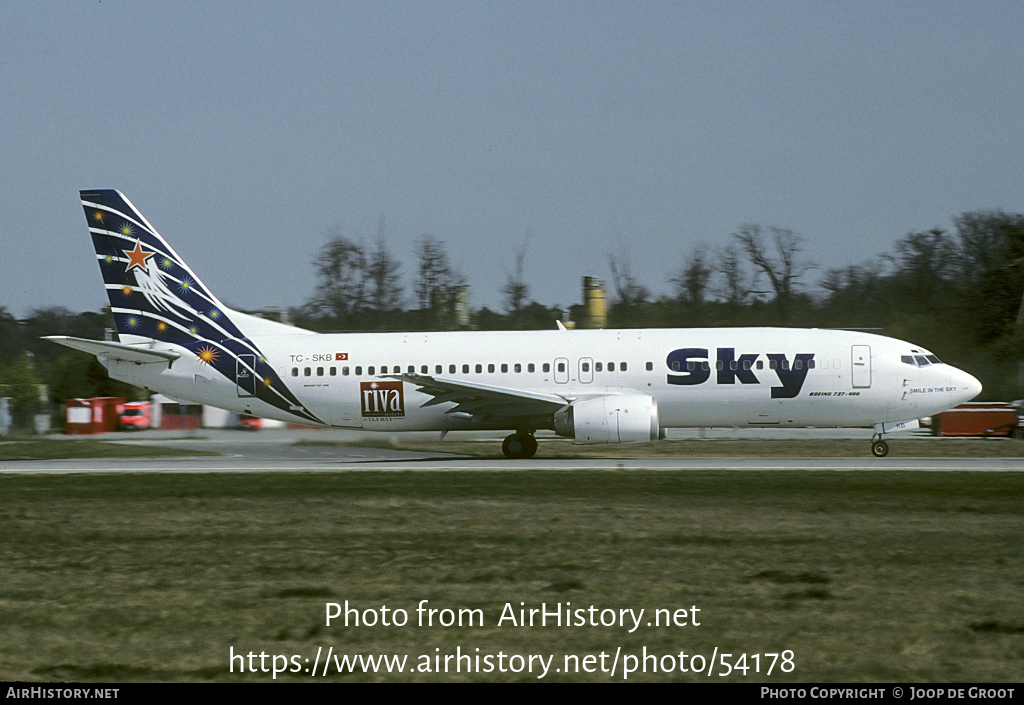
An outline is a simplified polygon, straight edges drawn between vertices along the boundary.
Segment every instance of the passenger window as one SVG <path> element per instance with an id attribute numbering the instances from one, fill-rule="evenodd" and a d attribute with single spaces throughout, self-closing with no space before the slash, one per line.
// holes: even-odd
<path id="1" fill-rule="evenodd" d="M 743 363 L 743 369 L 749 371 L 751 368 L 751 361 L 749 360 L 744 360 Z"/>
<path id="2" fill-rule="evenodd" d="M 566 371 L 566 368 L 565 363 L 559 362 L 557 368 L 557 372 L 561 373 Z"/>
<path id="3" fill-rule="evenodd" d="M 329 375 L 332 376 L 336 376 L 337 374 L 337 368 L 335 367 L 330 367 L 329 370 Z"/>
<path id="4" fill-rule="evenodd" d="M 550 371 L 550 363 L 543 363 L 542 368 L 542 372 L 545 373 L 549 373 Z"/>
<path id="5" fill-rule="evenodd" d="M 370 365 L 367 369 L 367 371 L 368 375 L 372 375 L 371 376 L 375 374 L 375 367 Z"/>
<path id="6" fill-rule="evenodd" d="M 494 373 L 495 371 L 495 366 L 493 363 L 489 363 L 491 364 L 488 364 L 488 373 Z"/>
<path id="7" fill-rule="evenodd" d="M 305 366 L 304 371 L 304 376 L 308 377 L 311 376 L 311 368 Z"/>
<path id="8" fill-rule="evenodd" d="M 508 364 L 504 362 L 501 366 L 501 372 L 503 373 L 507 373 L 508 371 Z"/>
<path id="9" fill-rule="evenodd" d="M 324 368 L 322 367 L 318 367 L 317 370 L 317 376 L 321 377 L 324 376 Z"/>
<path id="10" fill-rule="evenodd" d="M 590 365 L 588 362 L 584 362 L 581 364 L 581 368 L 583 372 L 589 372 L 590 370 Z"/>
<path id="11" fill-rule="evenodd" d="M 794 369 L 798 371 L 802 370 L 803 368 L 803 361 L 802 361 L 798 359 L 794 363 Z"/>
<path id="12" fill-rule="evenodd" d="M 602 372 L 603 368 L 602 363 L 598 362 L 596 363 L 595 364 L 595 372 Z"/>
<path id="13" fill-rule="evenodd" d="M 522 367 L 521 363 L 515 363 L 513 369 L 514 373 L 521 373 L 522 371 Z"/>
<path id="14" fill-rule="evenodd" d="M 528 363 L 527 370 L 528 373 L 534 373 L 535 371 L 535 364 L 533 363 Z"/>
<path id="15" fill-rule="evenodd" d="M 298 376 L 298 369 L 297 367 L 293 367 L 292 369 L 291 367 L 291 376 L 296 377 Z"/>
<path id="16" fill-rule="evenodd" d="M 456 372 L 456 365 L 454 364 L 450 364 L 449 367 L 449 374 L 455 374 Z"/>
<path id="17" fill-rule="evenodd" d="M 355 369 L 355 375 L 357 376 L 361 376 L 363 372 L 362 371 L 362 367 L 360 366 L 356 366 Z"/>
<path id="18" fill-rule="evenodd" d="M 482 373 L 482 364 L 476 364 L 475 367 L 475 372 L 479 374 L 480 373 Z"/>
<path id="19" fill-rule="evenodd" d="M 621 372 L 623 372 L 627 371 L 627 364 L 626 362 L 622 362 L 619 367 Z"/>
<path id="20" fill-rule="evenodd" d="M 346 366 L 342 368 L 342 375 L 345 376 L 349 376 L 350 374 L 350 368 Z"/>
<path id="21" fill-rule="evenodd" d="M 462 372 L 467 375 L 470 371 L 470 367 L 467 363 L 462 366 Z"/>

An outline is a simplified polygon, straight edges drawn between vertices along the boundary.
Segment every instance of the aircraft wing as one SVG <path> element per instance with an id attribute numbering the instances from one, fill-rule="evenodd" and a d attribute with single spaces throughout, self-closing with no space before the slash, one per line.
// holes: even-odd
<path id="1" fill-rule="evenodd" d="M 105 354 L 109 359 L 140 363 L 172 362 L 180 357 L 180 353 L 169 351 L 152 349 L 108 341 L 98 341 L 67 336 L 44 336 L 48 340 L 75 349 L 98 355 Z"/>
<path id="2" fill-rule="evenodd" d="M 516 418 L 549 417 L 568 404 L 569 400 L 558 395 L 435 377 L 424 375 L 405 374 L 388 376 L 417 386 L 417 391 L 433 397 L 421 406 L 426 407 L 446 403 L 456 404 L 445 413 L 464 413 L 483 419 L 498 417 L 512 419 Z"/>

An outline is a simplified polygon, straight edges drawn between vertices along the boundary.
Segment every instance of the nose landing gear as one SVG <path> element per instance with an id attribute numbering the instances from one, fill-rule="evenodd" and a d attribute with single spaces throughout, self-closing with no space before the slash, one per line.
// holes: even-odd
<path id="1" fill-rule="evenodd" d="M 880 438 L 873 438 L 871 444 L 871 452 L 874 457 L 881 458 L 887 456 L 889 452 L 889 447 L 887 442 Z"/>

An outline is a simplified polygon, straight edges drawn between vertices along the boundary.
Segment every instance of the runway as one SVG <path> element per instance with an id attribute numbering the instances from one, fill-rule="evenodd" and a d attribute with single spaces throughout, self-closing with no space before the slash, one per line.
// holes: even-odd
<path id="1" fill-rule="evenodd" d="M 887 458 L 882 460 L 841 458 L 779 458 L 767 459 L 745 458 L 684 458 L 553 460 L 536 460 L 505 462 L 474 460 L 439 460 L 435 459 L 310 461 L 306 460 L 256 460 L 212 457 L 174 460 L 133 460 L 114 463 L 101 460 L 49 461 L 15 461 L 0 464 L 0 474 L 151 473 L 324 472 L 395 471 L 480 471 L 513 472 L 527 470 L 547 470 L 556 471 L 593 470 L 624 471 L 646 469 L 670 471 L 695 470 L 750 471 L 794 470 L 817 471 L 859 471 L 904 470 L 942 472 L 957 471 L 1024 472 L 1024 461 L 1015 459 L 955 459 Z"/>
<path id="2" fill-rule="evenodd" d="M 35 474 L 65 474 L 85 472 L 356 472 L 372 470 L 385 471 L 415 471 L 419 472 L 464 470 L 510 472 L 526 470 L 550 470 L 554 471 L 591 470 L 625 471 L 641 469 L 671 470 L 832 470 L 849 471 L 880 470 L 1024 472 L 1024 458 L 872 458 L 866 455 L 862 458 L 588 458 L 573 460 L 536 459 L 526 460 L 481 460 L 393 451 L 387 453 L 372 450 L 367 453 L 345 453 L 332 458 L 258 458 L 227 455 L 210 457 L 143 460 L 29 460 L 0 462 L 0 473 Z"/>
<path id="3" fill-rule="evenodd" d="M 892 440 L 893 454 L 883 459 L 874 458 L 869 454 L 864 431 L 793 429 L 794 438 L 820 437 L 865 438 L 865 456 L 843 458 L 663 457 L 552 459 L 537 458 L 529 460 L 479 459 L 451 454 L 422 452 L 385 447 L 371 447 L 309 443 L 309 441 L 348 442 L 365 440 L 366 436 L 329 432 L 262 431 L 256 434 L 234 431 L 205 430 L 192 435 L 169 437 L 160 431 L 142 435 L 106 434 L 100 439 L 124 443 L 197 449 L 221 454 L 217 456 L 150 459 L 99 459 L 0 461 L 0 473 L 29 474 L 119 473 L 228 473 L 253 472 L 470 471 L 516 472 L 526 470 L 572 471 L 577 470 L 625 471 L 643 469 L 671 471 L 700 470 L 752 471 L 757 470 L 856 471 L 900 470 L 939 472 L 959 471 L 1024 472 L 1024 458 L 939 458 L 901 457 L 898 437 Z M 767 438 L 780 438 L 776 433 Z"/>

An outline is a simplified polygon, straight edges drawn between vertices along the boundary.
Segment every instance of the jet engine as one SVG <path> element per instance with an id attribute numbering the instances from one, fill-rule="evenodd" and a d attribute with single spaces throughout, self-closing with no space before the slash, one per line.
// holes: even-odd
<path id="1" fill-rule="evenodd" d="M 589 444 L 644 442 L 658 439 L 660 431 L 657 402 L 652 396 L 640 394 L 612 395 L 578 401 L 554 413 L 554 427 L 558 435 L 575 439 L 576 443 Z"/>

